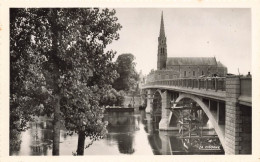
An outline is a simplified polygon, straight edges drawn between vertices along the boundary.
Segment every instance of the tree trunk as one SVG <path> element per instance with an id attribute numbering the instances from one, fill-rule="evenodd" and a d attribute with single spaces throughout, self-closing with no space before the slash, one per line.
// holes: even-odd
<path id="1" fill-rule="evenodd" d="M 54 113 L 53 128 L 53 146 L 52 155 L 54 155 L 55 156 L 60 154 L 59 148 L 60 140 L 60 122 L 61 118 L 60 113 L 60 89 L 58 85 L 59 73 L 59 65 L 58 55 L 57 57 L 59 50 L 58 52 L 59 42 L 59 32 L 57 20 L 58 20 L 57 11 L 59 9 L 52 9 L 50 10 L 51 14 L 50 24 L 51 26 L 51 30 L 53 34 L 53 38 L 52 40 L 53 42 L 52 53 L 50 56 L 49 60 L 50 62 L 53 66 L 50 71 L 52 76 L 53 82 L 50 84 L 52 85 L 54 89 L 55 99 Z"/>
<path id="2" fill-rule="evenodd" d="M 52 155 L 56 156 L 59 155 L 59 151 L 60 137 L 60 97 L 57 95 L 56 94 L 55 99 L 56 105 L 55 105 L 53 125 L 53 146 Z"/>
<path id="3" fill-rule="evenodd" d="M 77 155 L 84 155 L 84 151 L 85 141 L 85 136 L 84 131 L 80 131 L 78 135 L 78 142 L 77 151 Z"/>

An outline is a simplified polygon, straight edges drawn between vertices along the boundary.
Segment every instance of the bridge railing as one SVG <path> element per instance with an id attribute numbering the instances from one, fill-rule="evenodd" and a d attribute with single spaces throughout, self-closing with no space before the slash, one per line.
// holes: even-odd
<path id="1" fill-rule="evenodd" d="M 173 86 L 179 87 L 194 88 L 210 90 L 220 91 L 224 91 L 226 90 L 225 83 L 225 78 L 219 77 L 210 77 L 206 78 L 182 78 L 166 80 L 162 80 L 151 82 L 146 83 L 144 86 L 158 85 Z"/>

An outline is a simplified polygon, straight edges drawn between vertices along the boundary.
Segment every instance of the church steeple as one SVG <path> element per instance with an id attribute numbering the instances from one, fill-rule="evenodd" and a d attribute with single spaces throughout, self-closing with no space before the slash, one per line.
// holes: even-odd
<path id="1" fill-rule="evenodd" d="M 157 64 L 157 70 L 161 70 L 166 69 L 167 53 L 167 48 L 165 32 L 164 26 L 163 13 L 162 11 L 161 18 L 160 31 L 158 39 L 158 47 Z"/>
<path id="2" fill-rule="evenodd" d="M 163 11 L 161 14 L 161 19 L 160 32 L 159 37 L 165 37 L 164 23 L 163 16 Z"/>

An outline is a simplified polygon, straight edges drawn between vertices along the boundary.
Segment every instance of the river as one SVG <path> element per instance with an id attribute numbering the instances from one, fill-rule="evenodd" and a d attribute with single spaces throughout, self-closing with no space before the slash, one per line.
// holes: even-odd
<path id="1" fill-rule="evenodd" d="M 178 131 L 158 131 L 158 121 L 153 121 L 150 114 L 138 110 L 135 112 L 110 112 L 105 114 L 104 118 L 108 123 L 107 129 L 108 131 L 107 136 L 102 139 L 93 143 L 90 147 L 85 149 L 84 155 L 158 155 L 199 154 L 224 154 L 223 150 L 215 152 L 198 152 L 190 151 L 185 148 L 181 139 L 177 138 L 178 134 Z M 41 118 L 36 122 L 29 123 L 30 129 L 20 134 L 17 138 L 18 144 L 10 148 L 10 155 L 16 156 L 25 155 L 52 155 L 52 126 L 51 121 L 45 118 Z M 72 155 L 76 152 L 78 136 L 75 134 L 71 136 L 67 134 L 66 130 L 62 128 L 61 132 L 60 155 Z M 40 147 L 35 147 L 36 143 L 40 143 Z M 88 143 L 88 138 L 85 142 Z"/>

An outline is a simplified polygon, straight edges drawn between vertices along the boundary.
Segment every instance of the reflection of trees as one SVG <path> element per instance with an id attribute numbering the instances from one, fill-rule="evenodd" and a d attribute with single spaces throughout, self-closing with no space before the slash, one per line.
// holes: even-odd
<path id="1" fill-rule="evenodd" d="M 118 148 L 120 152 L 120 153 L 127 154 L 133 154 L 135 150 L 134 151 L 133 144 L 133 139 L 134 139 L 133 135 L 125 134 L 121 134 L 116 137 L 118 141 Z"/>
<path id="2" fill-rule="evenodd" d="M 31 123 L 30 124 L 31 129 L 29 130 L 30 132 L 30 141 L 31 155 L 47 155 L 47 151 L 52 147 L 52 140 L 53 138 L 52 125 L 50 121 L 46 121 L 44 120 L 42 121 L 38 121 Z"/>
<path id="3" fill-rule="evenodd" d="M 48 120 L 45 120 L 39 123 L 41 129 L 53 129 L 52 121 Z"/>
<path id="4" fill-rule="evenodd" d="M 153 122 L 151 122 L 151 119 L 150 119 L 145 126 L 145 130 L 148 134 L 148 140 L 151 147 L 154 155 L 160 155 L 163 153 L 160 151 L 162 148 L 162 141 L 161 141 L 157 127 L 158 124 L 157 124 Z"/>
<path id="5" fill-rule="evenodd" d="M 30 145 L 29 145 L 31 153 L 30 151 L 31 156 L 32 155 L 47 155 L 48 149 L 51 149 L 52 145 L 52 140 L 53 136 L 52 129 L 52 124 L 51 120 L 47 120 L 44 118 L 37 118 L 35 122 L 30 122 L 28 123 L 29 127 L 30 128 L 26 131 L 30 134 L 28 134 L 24 132 L 23 136 L 24 136 L 30 140 Z M 21 133 L 18 132 L 14 130 L 10 130 L 10 155 L 17 154 L 20 150 L 22 140 L 21 137 Z"/>
<path id="6" fill-rule="evenodd" d="M 133 142 L 134 138 L 133 134 L 135 131 L 136 125 L 135 118 L 132 113 L 112 112 L 105 116 L 105 120 L 109 121 L 108 122 L 108 126 L 107 127 L 108 133 L 106 139 L 108 142 L 109 144 L 109 141 L 117 141 L 119 152 L 125 154 L 132 154 L 134 153 Z"/>
<path id="7" fill-rule="evenodd" d="M 10 141 L 9 146 L 9 154 L 11 155 L 15 154 L 15 153 L 20 151 L 21 145 L 21 141 L 22 143 L 21 138 L 21 133 L 15 130 L 10 130 L 10 137 L 9 135 L 10 140 L 8 141 Z"/>
<path id="8" fill-rule="evenodd" d="M 108 115 L 108 116 L 104 119 L 108 121 L 108 124 L 107 129 L 109 133 L 118 133 L 122 132 L 123 133 L 130 132 L 134 132 L 135 130 L 135 119 L 131 112 L 129 115 L 123 115 L 119 113 L 112 113 Z"/>
<path id="9" fill-rule="evenodd" d="M 152 122 L 152 115 L 148 114 L 142 115 L 141 113 L 141 121 L 146 121 L 142 123 L 144 123 L 144 129 L 145 131 L 148 135 L 148 140 L 151 147 L 154 155 L 160 155 L 162 154 L 160 150 L 162 149 L 162 142 L 159 136 L 158 128 L 156 123 Z M 145 120 L 144 118 L 145 116 Z"/>
<path id="10" fill-rule="evenodd" d="M 42 135 L 43 142 L 47 143 L 51 141 L 52 141 L 53 137 L 52 130 L 50 129 L 45 129 L 47 130 L 43 130 L 41 131 Z"/>

